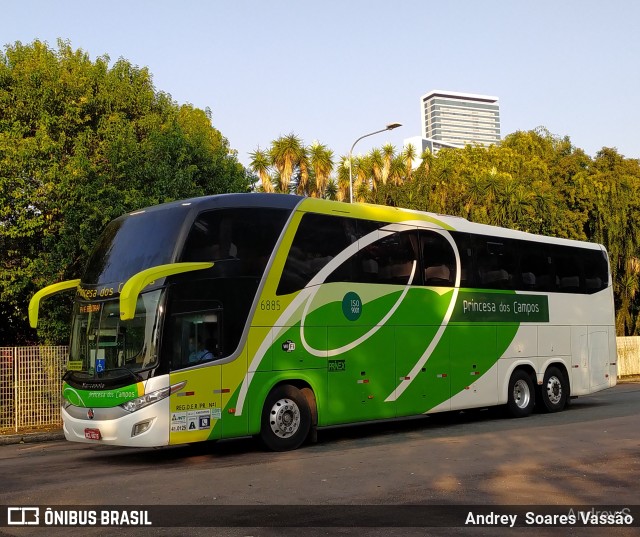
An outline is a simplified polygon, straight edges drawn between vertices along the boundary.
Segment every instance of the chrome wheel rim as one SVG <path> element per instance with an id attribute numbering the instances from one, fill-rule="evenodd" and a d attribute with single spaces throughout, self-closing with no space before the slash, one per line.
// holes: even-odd
<path id="1" fill-rule="evenodd" d="M 289 438 L 294 435 L 299 430 L 301 417 L 298 405 L 292 399 L 280 399 L 274 403 L 270 411 L 269 421 L 272 432 L 278 437 L 284 439 Z"/>
<path id="2" fill-rule="evenodd" d="M 547 397 L 550 402 L 555 405 L 561 401 L 562 395 L 562 386 L 561 382 L 559 378 L 555 376 L 550 376 L 547 382 L 546 387 L 546 391 Z"/>
<path id="3" fill-rule="evenodd" d="M 529 404 L 531 396 L 529 387 L 528 383 L 524 380 L 520 379 L 515 382 L 513 389 L 513 398 L 515 403 L 518 408 L 522 409 L 526 409 Z"/>

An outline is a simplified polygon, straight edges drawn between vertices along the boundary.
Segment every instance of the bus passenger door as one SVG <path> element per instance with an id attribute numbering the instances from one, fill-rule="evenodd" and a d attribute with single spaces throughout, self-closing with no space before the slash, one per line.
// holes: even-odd
<path id="1" fill-rule="evenodd" d="M 216 354 L 215 339 L 218 334 L 219 325 L 218 311 L 213 310 L 172 315 L 169 321 L 169 329 L 165 342 L 166 350 L 171 356 L 171 367 L 170 382 L 172 386 L 185 381 L 184 386 L 170 396 L 170 444 L 188 443 L 221 438 L 221 428 L 219 422 L 221 418 L 221 367 L 215 364 Z"/>

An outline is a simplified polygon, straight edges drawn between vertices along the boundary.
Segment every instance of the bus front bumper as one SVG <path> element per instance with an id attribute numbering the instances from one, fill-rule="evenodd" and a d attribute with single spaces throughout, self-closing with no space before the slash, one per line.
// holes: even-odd
<path id="1" fill-rule="evenodd" d="M 63 429 L 66 439 L 70 441 L 133 447 L 155 447 L 169 444 L 169 400 L 168 398 L 131 413 L 112 408 L 92 408 L 76 407 L 62 408 Z"/>

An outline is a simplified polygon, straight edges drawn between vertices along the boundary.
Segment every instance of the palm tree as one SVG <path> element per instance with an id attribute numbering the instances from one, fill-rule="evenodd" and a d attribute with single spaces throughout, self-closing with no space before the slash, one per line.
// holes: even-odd
<path id="1" fill-rule="evenodd" d="M 273 165 L 277 168 L 280 176 L 280 191 L 284 193 L 288 193 L 294 169 L 302 159 L 304 148 L 300 139 L 295 134 L 291 133 L 289 135 L 281 137 L 273 141 L 270 154 Z"/>
<path id="2" fill-rule="evenodd" d="M 311 190 L 311 194 L 315 193 L 313 186 L 309 184 L 309 153 L 307 147 L 302 147 L 299 156 L 298 164 L 299 172 L 297 191 L 298 195 L 304 195 L 308 193 L 308 190 Z"/>
<path id="3" fill-rule="evenodd" d="M 425 176 L 428 177 L 432 167 L 433 161 L 435 160 L 435 156 L 433 154 L 430 149 L 426 148 L 420 156 L 421 160 L 421 165 L 424 170 Z"/>
<path id="4" fill-rule="evenodd" d="M 271 160 L 269 155 L 266 151 L 262 150 L 258 147 L 256 151 L 252 152 L 249 156 L 251 157 L 250 168 L 254 173 L 257 173 L 261 181 L 263 192 L 270 193 L 274 192 L 274 189 L 269 172 L 270 170 Z"/>
<path id="5" fill-rule="evenodd" d="M 375 148 L 369 153 L 368 157 L 371 168 L 372 190 L 377 190 L 377 185 L 381 183 L 386 184 L 386 177 L 383 182 L 383 176 L 382 171 L 384 164 L 383 155 L 380 149 Z"/>
<path id="6" fill-rule="evenodd" d="M 465 209 L 467 214 L 466 217 L 471 219 L 471 212 L 473 208 L 478 202 L 482 202 L 487 192 L 487 186 L 485 180 L 480 176 L 473 174 L 467 183 Z"/>
<path id="7" fill-rule="evenodd" d="M 397 185 L 401 185 L 406 178 L 406 171 L 405 162 L 401 154 L 393 159 L 390 166 L 389 175 L 389 179 L 393 184 Z"/>
<path id="8" fill-rule="evenodd" d="M 356 198 L 356 193 L 360 192 L 358 201 L 362 201 L 362 194 L 367 191 L 372 189 L 375 190 L 375 178 L 373 170 L 373 162 L 370 155 L 356 157 L 353 161 L 352 166 L 356 174 L 353 186 L 353 193 Z"/>
<path id="9" fill-rule="evenodd" d="M 340 159 L 337 170 L 337 186 L 336 199 L 339 201 L 344 201 L 345 199 L 349 199 L 350 179 L 349 170 L 349 156 L 341 156 Z"/>
<path id="10" fill-rule="evenodd" d="M 395 149 L 392 144 L 388 143 L 382 147 L 382 156 L 383 160 L 382 173 L 382 183 L 386 184 L 390 174 L 392 161 L 395 155 Z"/>
<path id="11" fill-rule="evenodd" d="M 334 167 L 333 158 L 334 154 L 327 146 L 316 141 L 311 146 L 309 149 L 309 162 L 314 172 L 316 181 L 315 188 L 318 197 L 323 197 L 327 188 L 329 177 Z"/>
<path id="12" fill-rule="evenodd" d="M 324 195 L 326 199 L 342 201 L 341 199 L 338 199 L 339 191 L 338 181 L 334 178 L 329 178 L 327 184 Z"/>
<path id="13" fill-rule="evenodd" d="M 405 176 L 406 180 L 410 180 L 412 176 L 413 164 L 414 161 L 417 157 L 417 151 L 416 147 L 412 144 L 408 144 L 404 149 L 401 156 L 404 161 L 405 165 Z"/>

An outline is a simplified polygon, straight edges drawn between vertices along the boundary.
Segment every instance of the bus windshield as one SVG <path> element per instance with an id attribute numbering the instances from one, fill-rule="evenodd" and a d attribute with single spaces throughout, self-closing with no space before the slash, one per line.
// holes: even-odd
<path id="1" fill-rule="evenodd" d="M 141 294 L 138 299 L 134 320 L 121 321 L 118 299 L 100 302 L 76 302 L 74 309 L 71 345 L 68 369 L 74 372 L 82 372 L 92 377 L 122 376 L 123 371 L 134 375 L 138 372 L 155 366 L 157 362 L 157 335 L 159 304 L 163 291 L 159 289 L 154 291 Z"/>
<path id="2" fill-rule="evenodd" d="M 172 262 L 179 234 L 188 211 L 188 206 L 174 206 L 171 210 L 151 208 L 123 216 L 111 222 L 100 237 L 91 255 L 82 279 L 83 285 L 102 284 L 117 282 L 125 282 L 129 277 L 146 268 Z"/>

